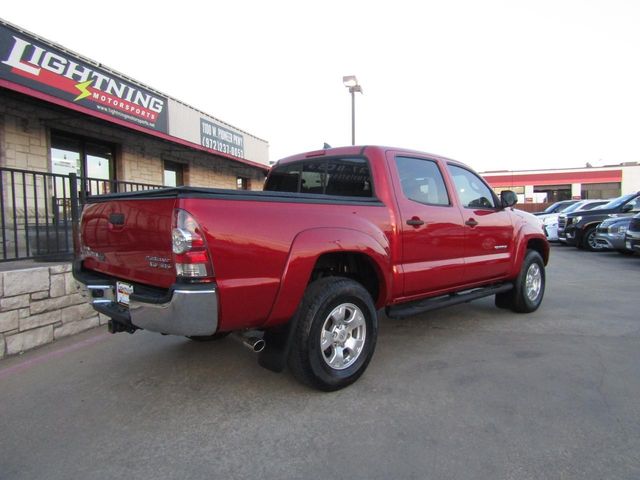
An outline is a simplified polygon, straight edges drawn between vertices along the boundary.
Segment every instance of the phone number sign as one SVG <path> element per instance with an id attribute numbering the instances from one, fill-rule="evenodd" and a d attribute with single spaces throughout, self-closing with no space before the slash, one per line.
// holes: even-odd
<path id="1" fill-rule="evenodd" d="M 244 139 L 242 135 L 220 126 L 201 117 L 200 122 L 200 135 L 201 145 L 206 148 L 234 156 L 240 158 L 244 158 Z"/>

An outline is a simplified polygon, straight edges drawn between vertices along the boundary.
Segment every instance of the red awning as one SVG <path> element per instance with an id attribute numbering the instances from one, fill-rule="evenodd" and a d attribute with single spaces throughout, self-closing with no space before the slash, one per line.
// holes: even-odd
<path id="1" fill-rule="evenodd" d="M 601 183 L 622 182 L 622 170 L 617 169 L 615 170 L 601 170 L 587 171 L 565 172 L 559 172 L 528 174 L 515 173 L 511 174 L 487 175 L 482 176 L 492 187 L 506 187 L 532 185 L 553 185 L 579 183 L 584 184 Z"/>

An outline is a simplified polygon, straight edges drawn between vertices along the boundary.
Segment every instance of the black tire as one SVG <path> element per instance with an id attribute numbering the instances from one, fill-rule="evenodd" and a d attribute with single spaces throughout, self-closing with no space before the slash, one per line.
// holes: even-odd
<path id="1" fill-rule="evenodd" d="M 534 250 L 528 250 L 525 256 L 520 273 L 514 283 L 514 288 L 510 291 L 495 295 L 495 303 L 497 307 L 510 309 L 518 313 L 529 313 L 537 310 L 543 299 L 546 281 L 544 262 L 540 254 Z M 532 298 L 527 294 L 528 290 L 527 275 L 531 275 L 530 282 L 536 277 L 539 279 L 539 287 L 537 295 Z M 535 276 L 536 268 L 540 276 Z M 529 288 L 533 284 L 529 282 Z"/>
<path id="2" fill-rule="evenodd" d="M 188 336 L 189 339 L 198 342 L 204 342 L 215 341 L 223 339 L 227 337 L 231 332 L 219 332 L 212 335 L 204 336 Z"/>
<path id="3" fill-rule="evenodd" d="M 583 236 L 582 241 L 582 247 L 589 251 L 599 251 L 603 250 L 603 247 L 597 245 L 595 241 L 596 231 L 597 226 L 593 226 L 586 230 Z"/>
<path id="4" fill-rule="evenodd" d="M 335 391 L 352 384 L 364 373 L 374 353 L 378 329 L 377 315 L 373 301 L 367 290 L 359 283 L 349 279 L 340 277 L 326 277 L 312 283 L 308 287 L 294 319 L 294 332 L 288 358 L 288 365 L 293 375 L 301 382 L 322 391 Z M 360 340 L 353 340 L 357 344 L 361 339 L 363 343 L 354 350 L 344 346 L 355 334 L 346 332 L 354 319 L 358 325 L 364 325 L 364 335 L 361 327 L 355 332 L 361 335 Z M 331 353 L 340 350 L 340 359 L 345 359 L 344 368 L 334 368 L 329 364 Z M 343 328 L 349 338 L 330 336 L 326 327 L 333 324 L 333 333 Z M 337 321 L 330 315 L 340 307 L 344 307 L 346 312 L 342 321 Z M 333 338 L 335 342 L 323 351 L 321 345 L 322 338 L 326 340 Z M 344 356 L 345 351 L 354 353 Z M 347 314 L 353 315 L 347 319 Z M 342 346 L 337 342 L 342 340 Z"/>

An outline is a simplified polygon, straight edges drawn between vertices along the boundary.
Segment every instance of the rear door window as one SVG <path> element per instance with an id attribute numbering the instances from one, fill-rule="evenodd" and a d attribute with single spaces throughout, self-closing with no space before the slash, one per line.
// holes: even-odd
<path id="1" fill-rule="evenodd" d="M 409 199 L 420 203 L 434 205 L 451 205 L 442 175 L 436 163 L 430 160 L 407 157 L 396 157 L 396 163 L 403 193 Z"/>

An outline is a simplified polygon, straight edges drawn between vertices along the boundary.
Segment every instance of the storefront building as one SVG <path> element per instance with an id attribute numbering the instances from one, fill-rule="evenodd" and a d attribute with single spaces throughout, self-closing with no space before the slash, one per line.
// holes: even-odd
<path id="1" fill-rule="evenodd" d="M 0 260 L 34 257 L 35 250 L 43 251 L 40 244 L 60 243 L 58 236 L 61 224 L 68 230 L 71 177 L 77 176 L 79 193 L 85 195 L 183 185 L 205 187 L 258 190 L 262 187 L 269 163 L 267 142 L 95 62 L 8 23 L 0 20 L 0 226 L 2 232 Z M 66 249 L 67 237 L 65 232 L 62 239 Z"/>
<path id="2" fill-rule="evenodd" d="M 518 195 L 519 204 L 549 204 L 560 200 L 581 199 L 604 199 L 613 198 L 640 190 L 640 164 L 634 162 L 600 167 L 590 167 L 571 169 L 556 169 L 517 171 L 482 172 L 482 176 L 497 193 L 503 190 L 514 190 Z"/>

